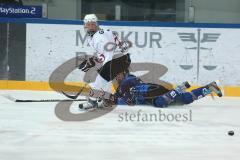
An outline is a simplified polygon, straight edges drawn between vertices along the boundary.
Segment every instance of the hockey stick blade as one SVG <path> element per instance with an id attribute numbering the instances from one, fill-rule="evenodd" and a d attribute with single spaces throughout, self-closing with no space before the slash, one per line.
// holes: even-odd
<path id="1" fill-rule="evenodd" d="M 81 88 L 79 92 L 75 95 L 70 95 L 66 93 L 63 91 L 62 90 L 62 94 L 71 99 L 75 99 L 81 94 L 83 90 L 86 86 L 86 83 L 85 86 Z"/>
<path id="2" fill-rule="evenodd" d="M 81 92 L 79 92 L 75 95 L 70 95 L 66 93 L 63 91 L 62 90 L 62 94 L 71 99 L 74 100 L 79 96 Z"/>

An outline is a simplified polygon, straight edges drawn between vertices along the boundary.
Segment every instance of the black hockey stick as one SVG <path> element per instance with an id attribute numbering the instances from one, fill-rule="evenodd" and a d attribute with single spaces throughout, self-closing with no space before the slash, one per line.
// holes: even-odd
<path id="1" fill-rule="evenodd" d="M 85 83 L 85 86 L 81 88 L 79 92 L 75 95 L 70 95 L 66 93 L 63 91 L 62 90 L 62 94 L 66 95 L 65 96 L 74 100 L 81 94 L 86 85 Z"/>
<path id="2" fill-rule="evenodd" d="M 67 97 L 73 100 L 77 100 L 75 99 L 82 93 L 80 92 L 79 92 L 75 95 L 70 95 L 66 93 L 63 91 L 62 90 L 62 94 L 63 94 Z"/>
<path id="3" fill-rule="evenodd" d="M 3 95 L 4 97 L 14 102 L 52 102 L 67 101 L 86 101 L 86 99 L 73 99 L 75 100 L 71 99 L 36 99 L 38 100 L 34 99 L 36 100 L 24 99 L 17 99 L 9 95 Z"/>
<path id="4" fill-rule="evenodd" d="M 66 101 L 64 102 L 69 101 L 86 101 L 86 99 L 74 99 L 76 100 L 70 99 L 48 99 L 34 100 L 26 100 L 16 99 L 15 102 L 53 102 Z"/>

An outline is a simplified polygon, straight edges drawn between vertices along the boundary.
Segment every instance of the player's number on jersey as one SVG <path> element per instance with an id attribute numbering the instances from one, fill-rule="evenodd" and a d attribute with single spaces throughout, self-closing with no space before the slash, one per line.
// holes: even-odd
<path id="1" fill-rule="evenodd" d="M 175 98 L 177 94 L 176 93 L 175 91 L 171 91 L 170 94 L 172 97 L 173 98 Z"/>
<path id="2" fill-rule="evenodd" d="M 105 33 L 104 32 L 103 29 L 100 29 L 99 32 L 101 34 Z"/>
<path id="3" fill-rule="evenodd" d="M 100 62 L 104 62 L 105 58 L 104 54 L 100 54 L 98 58 L 99 63 Z"/>

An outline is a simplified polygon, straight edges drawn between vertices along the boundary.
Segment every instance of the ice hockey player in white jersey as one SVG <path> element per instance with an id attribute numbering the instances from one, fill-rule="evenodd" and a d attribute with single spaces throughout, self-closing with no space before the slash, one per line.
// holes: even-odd
<path id="1" fill-rule="evenodd" d="M 128 72 L 128 69 L 130 65 L 131 61 L 128 53 L 126 53 L 128 49 L 133 45 L 128 41 L 121 41 L 111 30 L 107 29 L 105 30 L 100 28 L 98 24 L 98 19 L 95 14 L 87 14 L 84 19 L 84 28 L 88 36 L 88 43 L 92 49 L 94 49 L 96 53 L 96 56 L 93 56 L 85 60 L 79 65 L 79 69 L 85 72 L 89 70 L 89 69 L 96 66 L 98 70 L 98 74 L 95 82 L 89 84 L 92 90 L 91 94 L 94 94 L 94 90 L 98 90 L 111 93 L 111 89 L 112 85 L 111 81 L 120 73 L 124 72 Z M 78 107 L 82 109 L 99 107 L 99 105 L 103 103 L 98 103 L 97 99 L 89 97 L 87 102 L 80 104 Z M 116 50 L 120 51 L 120 54 L 116 54 Z"/>

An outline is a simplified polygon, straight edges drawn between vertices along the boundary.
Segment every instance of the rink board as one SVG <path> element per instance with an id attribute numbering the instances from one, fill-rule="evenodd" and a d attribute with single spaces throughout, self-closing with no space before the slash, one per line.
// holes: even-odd
<path id="1" fill-rule="evenodd" d="M 102 28 L 109 29 L 118 33 L 120 38 L 132 41 L 134 45 L 129 51 L 134 66 L 140 63 L 145 63 L 150 66 L 147 70 L 144 65 L 137 71 L 151 71 L 150 79 L 158 78 L 165 81 L 176 84 L 187 80 L 196 85 L 202 85 L 218 79 L 225 85 L 237 86 L 240 85 L 240 74 L 235 74 L 240 72 L 239 62 L 240 56 L 239 52 L 240 46 L 238 39 L 240 35 L 240 28 L 210 28 L 196 25 L 195 27 L 178 26 L 177 23 L 175 27 L 158 25 L 154 26 L 145 26 L 135 25 L 134 21 L 131 26 L 124 26 L 123 22 L 121 26 L 113 23 L 102 25 Z M 85 33 L 82 25 L 52 24 L 27 24 L 26 69 L 26 80 L 31 81 L 47 81 L 55 69 L 70 59 L 75 58 L 77 53 L 84 52 L 92 55 L 94 51 L 88 46 L 85 37 Z M 67 77 L 66 81 L 78 81 L 83 79 L 84 74 L 78 70 L 73 70 Z M 153 64 L 159 64 L 166 68 L 167 71 L 156 68 Z"/>

